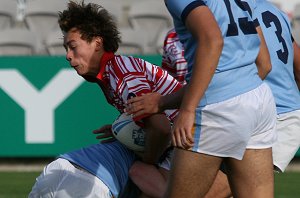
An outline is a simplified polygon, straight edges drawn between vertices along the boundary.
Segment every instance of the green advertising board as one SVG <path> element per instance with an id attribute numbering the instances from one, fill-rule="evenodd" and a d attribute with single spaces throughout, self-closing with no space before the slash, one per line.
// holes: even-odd
<path id="1" fill-rule="evenodd" d="M 114 108 L 107 103 L 105 98 L 101 91 L 96 84 L 86 82 L 80 77 L 76 73 L 68 64 L 64 57 L 37 56 L 31 57 L 0 57 L 0 104 L 1 108 L 0 119 L 0 128 L 1 132 L 0 145 L 0 157 L 53 157 L 70 150 L 99 142 L 94 138 L 97 137 L 91 132 L 105 124 L 110 124 L 116 117 L 118 113 Z M 153 56 L 139 56 L 152 63 L 160 65 L 161 58 L 158 54 Z M 296 154 L 300 157 L 300 151 Z"/>
<path id="2" fill-rule="evenodd" d="M 80 77 L 76 73 L 69 65 L 64 57 L 37 57 L 0 57 L 0 103 L 1 107 L 0 120 L 1 133 L 0 144 L 0 157 L 51 157 L 67 151 L 98 142 L 95 137 L 92 131 L 104 125 L 112 122 L 118 114 L 116 110 L 106 102 L 105 98 L 101 91 L 96 84 L 86 82 Z M 159 64 L 161 60 L 159 56 L 142 57 L 152 62 Z"/>

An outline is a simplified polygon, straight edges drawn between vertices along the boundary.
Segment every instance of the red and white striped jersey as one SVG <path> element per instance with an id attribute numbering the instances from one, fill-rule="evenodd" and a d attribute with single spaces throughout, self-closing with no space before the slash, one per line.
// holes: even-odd
<path id="1" fill-rule="evenodd" d="M 114 55 L 113 53 L 105 53 L 102 58 L 100 64 L 100 71 L 97 77 L 99 84 L 103 91 L 105 95 L 107 100 L 110 104 L 114 106 L 121 112 L 124 110 L 126 101 L 131 97 L 140 96 L 147 93 L 156 92 L 160 93 L 161 95 L 165 95 L 176 91 L 182 87 L 181 84 L 164 70 L 163 69 L 148 62 L 142 59 L 129 56 Z M 170 120 L 173 120 L 177 113 L 177 110 L 168 110 L 164 112 Z M 148 115 L 143 115 L 135 120 L 138 120 Z"/>
<path id="2" fill-rule="evenodd" d="M 184 84 L 186 83 L 185 78 L 185 76 L 187 72 L 187 63 L 184 57 L 184 50 L 183 46 L 178 37 L 177 34 L 174 29 L 171 29 L 167 34 L 164 41 L 163 53 L 162 62 L 162 68 L 163 68 L 168 71 L 168 73 L 172 75 L 175 78 L 181 83 Z"/>

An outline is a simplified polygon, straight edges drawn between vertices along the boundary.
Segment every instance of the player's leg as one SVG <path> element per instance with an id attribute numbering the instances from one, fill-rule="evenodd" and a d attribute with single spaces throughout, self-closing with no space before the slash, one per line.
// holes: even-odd
<path id="1" fill-rule="evenodd" d="M 222 158 L 220 157 L 231 157 L 239 159 L 242 159 L 247 143 L 250 138 L 250 131 L 252 131 L 252 126 L 253 124 L 248 121 L 257 113 L 253 109 L 252 105 L 246 106 L 241 102 L 241 98 L 247 98 L 247 94 L 246 96 L 238 96 L 218 103 L 207 105 L 203 108 L 199 107 L 196 111 L 195 122 L 192 133 L 193 134 L 195 143 L 192 149 L 194 152 L 176 149 L 177 153 L 174 157 L 172 163 L 172 167 L 170 174 L 167 192 L 167 197 L 204 197 L 213 183 L 219 169 Z M 250 128 L 248 133 L 241 129 Z"/>
<path id="2" fill-rule="evenodd" d="M 36 181 L 28 197 L 31 198 L 43 197 L 45 198 L 49 197 L 54 197 L 55 194 L 57 189 L 60 182 L 63 178 L 64 174 L 64 159 L 58 159 L 54 161 L 45 166 L 42 173 L 36 178 Z"/>
<path id="3" fill-rule="evenodd" d="M 267 149 L 247 149 L 244 155 L 243 160 L 238 160 L 231 158 L 226 161 L 228 168 L 228 175 L 233 195 L 233 197 L 254 198 L 270 198 L 274 197 L 274 177 L 272 159 L 272 152 L 271 147 Z"/>
<path id="4" fill-rule="evenodd" d="M 72 165 L 75 169 L 71 168 L 65 171 L 68 172 L 64 177 L 62 181 L 60 181 L 55 197 L 60 198 L 71 198 L 75 197 L 94 198 L 111 198 L 113 197 L 108 187 L 98 178 L 87 171 L 77 166 Z"/>
<path id="5" fill-rule="evenodd" d="M 208 192 L 205 196 L 205 198 L 227 198 L 232 196 L 232 195 L 229 183 L 227 177 L 227 175 L 220 170 L 219 170 L 217 175 L 211 187 Z"/>
<path id="6" fill-rule="evenodd" d="M 298 111 L 294 111 L 278 115 L 277 118 L 277 125 L 276 127 L 278 136 L 277 141 L 273 147 L 273 158 L 274 168 L 276 171 L 283 172 L 286 168 L 295 155 L 299 148 L 300 142 L 300 110 L 296 110 Z"/>
<path id="7" fill-rule="evenodd" d="M 162 197 L 165 192 L 167 183 L 168 172 L 169 171 L 163 168 L 157 168 L 156 166 L 137 161 L 132 166 L 129 173 L 130 177 L 134 183 L 138 186 L 143 193 L 143 197 L 153 197 L 158 198 Z"/>
<path id="8" fill-rule="evenodd" d="M 146 195 L 142 193 L 138 198 L 154 198 L 156 197 L 151 197 Z"/>
<path id="9" fill-rule="evenodd" d="M 189 151 L 180 149 L 174 149 L 174 155 L 172 161 L 172 167 L 170 173 L 167 190 L 165 197 L 170 198 L 180 198 L 185 197 L 194 198 L 204 197 L 208 191 L 212 184 L 216 176 L 220 166 L 222 158 L 212 156 Z"/>
<path id="10" fill-rule="evenodd" d="M 38 178 L 29 195 L 30 198 L 36 198 L 41 197 L 45 198 L 50 197 L 66 198 L 79 197 L 83 197 L 90 198 L 88 197 L 101 198 L 112 198 L 111 194 L 107 186 L 103 182 L 93 175 L 83 170 L 77 168 L 68 161 L 64 159 L 59 158 L 46 166 L 41 174 Z"/>
<path id="11" fill-rule="evenodd" d="M 67 198 L 72 196 L 73 189 L 78 189 L 79 187 L 78 182 L 83 182 L 83 180 L 78 178 L 74 172 L 78 171 L 69 161 L 64 159 L 58 158 L 46 166 L 43 171 L 37 179 L 29 195 L 30 198 L 34 198 L 41 197 L 45 198 L 49 197 L 65 197 Z"/>
<path id="12" fill-rule="evenodd" d="M 238 160 L 231 158 L 226 159 L 229 180 L 234 198 L 235 197 L 245 197 L 268 198 L 274 197 L 274 179 L 272 153 L 272 147 L 276 141 L 276 110 L 273 96 L 269 87 L 265 84 L 248 93 L 247 98 L 244 98 L 244 102 L 248 104 L 255 111 L 254 118 L 250 122 L 255 126 L 251 132 L 251 137 L 247 143 L 247 147 L 242 160 Z"/>
<path id="13" fill-rule="evenodd" d="M 134 182 L 129 178 L 125 186 L 121 191 L 119 194 L 118 198 L 127 198 L 131 197 L 136 198 L 140 197 L 141 193 L 140 189 L 136 186 Z"/>

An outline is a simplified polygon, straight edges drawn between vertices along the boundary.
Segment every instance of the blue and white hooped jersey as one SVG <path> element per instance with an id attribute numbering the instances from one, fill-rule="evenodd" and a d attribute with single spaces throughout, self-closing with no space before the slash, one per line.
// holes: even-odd
<path id="1" fill-rule="evenodd" d="M 188 63 L 188 73 L 185 79 L 188 81 L 191 75 L 196 48 L 196 39 L 194 39 L 185 25 L 186 18 L 191 11 L 199 6 L 207 6 L 211 11 L 215 17 L 223 36 L 224 44 L 221 56 L 216 70 L 212 80 L 201 101 L 200 106 L 223 101 L 251 90 L 259 86 L 262 82 L 258 75 L 257 67 L 255 61 L 259 51 L 260 40 L 256 30 L 256 25 L 252 18 L 253 10 L 256 6 L 254 1 L 228 0 L 186 0 L 182 1 L 174 0 L 166 0 L 166 5 L 173 18 L 175 29 L 185 49 L 185 57 Z"/>
<path id="2" fill-rule="evenodd" d="M 291 28 L 288 16 L 275 6 L 271 3 L 265 0 L 256 0 L 257 6 L 254 12 L 254 15 L 258 20 L 263 31 L 270 55 L 272 64 L 272 70 L 268 75 L 265 80 L 270 87 L 273 93 L 275 100 L 278 114 L 284 113 L 300 109 L 300 95 L 294 76 L 293 63 L 294 57 L 293 42 L 291 34 Z"/>
<path id="3" fill-rule="evenodd" d="M 118 197 L 119 192 L 124 188 L 128 180 L 128 172 L 135 159 L 135 154 L 117 141 L 108 143 L 98 144 L 92 145 L 73 151 L 60 155 L 59 157 L 67 160 L 78 165 L 91 173 L 100 179 L 109 189 L 114 197 Z"/>

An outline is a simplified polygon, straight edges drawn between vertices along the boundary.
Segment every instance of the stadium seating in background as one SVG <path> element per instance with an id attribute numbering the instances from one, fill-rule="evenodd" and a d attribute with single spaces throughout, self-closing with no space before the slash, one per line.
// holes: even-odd
<path id="1" fill-rule="evenodd" d="M 44 42 L 49 32 L 54 31 L 59 28 L 57 21 L 58 19 L 58 12 L 62 10 L 66 7 L 68 0 L 31 0 L 26 2 L 26 7 L 25 12 L 24 21 L 27 27 L 32 31 L 36 32 L 36 34 L 42 42 Z"/>
<path id="2" fill-rule="evenodd" d="M 298 25 L 298 28 L 293 28 L 293 36 L 297 44 L 300 45 L 300 28 Z"/>
<path id="3" fill-rule="evenodd" d="M 124 0 L 86 0 L 84 1 L 87 5 L 87 3 L 93 3 L 98 4 L 105 8 L 110 14 L 112 14 L 116 21 L 118 25 L 118 26 L 122 26 L 125 15 L 124 9 L 124 3 L 123 5 Z"/>
<path id="4" fill-rule="evenodd" d="M 28 55 L 33 55 L 37 53 L 37 49 L 39 48 L 39 42 L 36 37 L 35 33 L 27 29 L 13 28 L 8 28 L 10 29 L 5 29 L 0 31 L 0 55 L 2 56 L 7 55 L 7 56 Z"/>
<path id="5" fill-rule="evenodd" d="M 292 22 L 293 28 L 298 29 L 300 28 L 300 3 L 296 4 L 294 8 Z"/>
<path id="6" fill-rule="evenodd" d="M 299 45 L 300 43 L 300 3 L 299 3 L 295 5 L 293 13 L 292 23 L 293 35 L 295 40 Z"/>
<path id="7" fill-rule="evenodd" d="M 48 54 L 52 56 L 57 56 L 66 55 L 66 51 L 64 47 L 63 46 L 63 35 L 61 31 L 62 30 L 54 30 L 56 31 L 51 31 L 47 36 L 46 40 L 45 41 L 45 47 Z"/>
<path id="8" fill-rule="evenodd" d="M 14 26 L 16 18 L 17 12 L 17 1 L 15 0 L 0 0 L 0 29 L 2 30 L 6 28 L 11 28 Z"/>
<path id="9" fill-rule="evenodd" d="M 121 34 L 121 39 L 122 41 L 117 52 L 119 54 L 129 55 L 138 54 L 144 54 L 147 43 L 146 42 L 146 34 L 143 34 L 140 30 L 136 30 L 129 27 L 120 27 L 119 30 Z"/>
<path id="10" fill-rule="evenodd" d="M 85 0 L 85 3 L 95 3 L 101 5 L 111 13 L 115 18 L 121 33 L 123 43 L 121 43 L 120 48 L 118 52 L 124 54 L 156 54 L 160 52 L 160 46 L 162 45 L 160 36 L 165 28 L 169 28 L 172 24 L 172 19 L 165 7 L 163 1 L 159 0 Z M 63 10 L 66 6 L 69 0 L 0 0 L 0 30 L 4 30 L 6 28 L 15 28 L 15 27 L 27 29 L 36 36 L 37 44 L 33 55 L 65 55 L 65 50 L 62 45 L 61 33 L 57 22 L 58 18 L 58 12 Z M 9 49 L 7 46 L 6 50 L 8 54 Z M 74 0 L 79 2 L 82 0 Z M 11 42 L 9 38 L 7 42 Z M 21 56 L 26 52 L 22 52 Z"/>
<path id="11" fill-rule="evenodd" d="M 155 51 L 156 41 L 161 30 L 162 29 L 167 27 L 171 27 L 172 21 L 171 17 L 166 8 L 163 1 L 139 1 L 129 6 L 128 14 L 128 20 L 131 27 L 142 34 L 146 34 L 147 42 L 147 47 L 144 53 L 154 53 Z"/>

